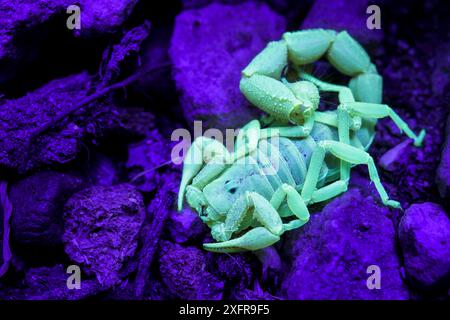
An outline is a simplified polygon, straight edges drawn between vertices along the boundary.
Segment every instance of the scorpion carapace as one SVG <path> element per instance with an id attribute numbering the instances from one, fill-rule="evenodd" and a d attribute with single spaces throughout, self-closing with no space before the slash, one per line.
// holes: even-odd
<path id="1" fill-rule="evenodd" d="M 218 252 L 232 252 L 261 249 L 276 243 L 285 231 L 301 227 L 309 220 L 309 205 L 331 199 L 347 190 L 352 166 L 362 164 L 368 167 L 369 176 L 377 191 L 383 204 L 395 208 L 400 208 L 400 203 L 390 199 L 381 182 L 374 161 L 367 151 L 374 139 L 376 119 L 390 117 L 402 132 L 414 141 L 415 146 L 421 145 L 425 135 L 424 129 L 417 136 L 388 105 L 382 104 L 382 79 L 365 50 L 345 30 L 338 33 L 332 30 L 315 29 L 284 33 L 282 40 L 269 43 L 250 63 L 243 71 L 240 86 L 241 91 L 252 104 L 266 112 L 264 121 L 253 120 L 243 127 L 236 138 L 234 152 L 230 153 L 221 142 L 205 137 L 198 137 L 189 149 L 184 160 L 183 173 L 177 206 L 181 210 L 185 193 L 188 204 L 197 211 L 203 221 L 211 228 L 213 238 L 219 242 L 203 244 L 205 249 Z M 312 63 L 324 56 L 338 70 L 351 78 L 348 86 L 331 84 L 320 80 L 306 72 Z M 339 106 L 334 111 L 319 111 L 320 91 L 334 92 L 338 94 Z M 289 66 L 291 75 L 288 80 L 285 70 Z"/>

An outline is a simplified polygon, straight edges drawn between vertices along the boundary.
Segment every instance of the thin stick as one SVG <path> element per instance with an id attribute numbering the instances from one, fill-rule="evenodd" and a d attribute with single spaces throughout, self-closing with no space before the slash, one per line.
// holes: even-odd
<path id="1" fill-rule="evenodd" d="M 166 222 L 168 218 L 172 206 L 174 202 L 175 196 L 171 182 L 167 184 L 163 184 L 159 189 L 155 197 L 150 204 L 148 211 L 154 215 L 151 224 L 141 229 L 141 237 L 143 244 L 139 255 L 139 263 L 135 283 L 135 294 L 138 299 L 143 297 L 147 281 L 149 277 L 150 269 L 152 263 Z M 169 174 L 164 177 L 164 181 L 173 181 L 173 176 Z"/>

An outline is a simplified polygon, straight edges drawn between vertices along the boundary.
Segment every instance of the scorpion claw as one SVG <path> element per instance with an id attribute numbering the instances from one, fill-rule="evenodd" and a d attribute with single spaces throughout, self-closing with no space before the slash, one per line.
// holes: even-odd
<path id="1" fill-rule="evenodd" d="M 269 246 L 280 240 L 279 236 L 272 233 L 264 227 L 258 227 L 249 231 L 242 236 L 238 238 L 223 242 L 213 243 L 207 243 L 203 244 L 204 249 L 209 251 L 216 252 L 226 252 L 230 253 L 235 252 L 249 251 L 253 251 L 261 249 Z"/>

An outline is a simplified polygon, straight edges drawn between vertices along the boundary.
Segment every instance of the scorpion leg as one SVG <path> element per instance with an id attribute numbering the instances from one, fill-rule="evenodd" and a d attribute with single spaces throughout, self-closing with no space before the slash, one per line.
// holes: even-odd
<path id="1" fill-rule="evenodd" d="M 309 169 L 305 180 L 304 187 L 302 191 L 302 195 L 304 199 L 308 199 L 312 202 L 324 201 L 335 196 L 340 193 L 345 191 L 347 187 L 347 181 L 343 181 L 341 180 L 315 191 L 315 187 L 317 183 L 317 179 L 322 162 L 326 152 L 329 152 L 338 158 L 352 164 L 364 164 L 368 166 L 370 179 L 374 184 L 382 200 L 383 204 L 395 208 L 401 208 L 400 203 L 396 201 L 390 200 L 386 191 L 381 183 L 376 167 L 372 158 L 368 153 L 363 150 L 354 147 L 343 143 L 329 140 L 331 141 L 322 141 L 318 143 L 318 147 L 313 153 Z"/>
<path id="2" fill-rule="evenodd" d="M 336 125 L 338 129 L 339 139 L 340 142 L 346 144 L 350 144 L 350 128 L 351 124 L 360 126 L 361 122 L 361 118 L 358 116 L 354 117 L 350 117 L 349 110 L 345 107 L 344 103 L 350 103 L 355 101 L 352 91 L 347 87 L 339 85 L 336 85 L 322 81 L 306 73 L 300 73 L 301 78 L 313 82 L 321 91 L 337 92 L 340 104 L 337 111 L 336 121 Z M 341 160 L 340 167 L 340 172 L 341 180 L 337 183 L 329 185 L 325 191 L 330 194 L 340 193 L 346 190 L 350 174 L 351 167 L 349 163 Z M 320 119 L 324 115 L 318 114 L 315 120 Z M 330 118 L 325 120 L 331 120 Z"/>
<path id="3" fill-rule="evenodd" d="M 225 146 L 221 143 L 213 139 L 201 136 L 197 138 L 190 147 L 184 160 L 182 180 L 181 180 L 178 197 L 178 210 L 182 210 L 183 201 L 186 188 L 193 178 L 197 175 L 204 165 L 214 158 L 223 157 L 228 161 L 229 153 Z"/>
<path id="4" fill-rule="evenodd" d="M 285 231 L 300 227 L 306 223 L 309 219 L 309 212 L 300 194 L 291 185 L 283 184 L 273 195 L 270 202 L 258 193 L 254 192 L 248 192 L 245 196 L 238 200 L 227 215 L 226 221 L 222 224 L 217 225 L 214 234 L 214 239 L 229 239 L 233 232 L 239 231 L 248 225 L 243 223 L 250 209 L 253 208 L 253 218 L 259 222 L 262 226 L 249 231 L 242 236 L 238 238 L 222 242 L 204 244 L 204 249 L 219 252 L 232 252 L 261 249 L 271 245 L 279 240 L 279 236 Z M 286 200 L 291 211 L 299 218 L 284 225 L 277 211 L 283 200 Z"/>
<path id="5" fill-rule="evenodd" d="M 346 104 L 351 114 L 367 118 L 374 118 L 378 119 L 386 117 L 390 117 L 401 131 L 405 133 L 408 137 L 414 140 L 414 146 L 421 147 L 426 132 L 423 128 L 417 136 L 393 109 L 387 105 L 383 104 L 379 104 L 359 102 L 353 102 Z"/>
<path id="6" fill-rule="evenodd" d="M 336 112 L 332 111 L 326 111 L 324 112 L 316 111 L 314 115 L 314 121 L 320 123 L 337 128 L 339 123 L 338 122 L 338 116 Z M 360 117 L 352 117 L 351 116 L 349 125 L 350 129 L 355 131 L 360 129 L 362 124 L 361 119 Z"/>
<path id="7" fill-rule="evenodd" d="M 248 212 L 253 208 L 253 218 L 263 226 L 252 229 L 239 238 L 234 239 L 222 242 L 203 244 L 206 250 L 218 252 L 235 252 L 249 250 L 256 250 L 264 248 L 271 245 L 279 240 L 279 236 L 283 231 L 283 224 L 281 218 L 276 210 L 267 199 L 255 192 L 248 192 L 240 199 L 238 206 L 232 208 L 227 214 L 226 221 L 215 230 L 214 238 L 219 239 L 229 239 L 233 232 L 239 231 L 243 228 L 242 224 Z"/>
<path id="8" fill-rule="evenodd" d="M 247 124 L 240 130 L 236 139 L 235 148 L 235 152 L 233 155 L 233 160 L 235 161 L 251 153 L 257 149 L 258 143 L 260 139 L 261 131 L 260 126 L 260 122 L 257 120 L 252 120 Z"/>
<path id="9" fill-rule="evenodd" d="M 334 182 L 316 191 L 316 188 L 318 181 L 319 174 L 324 161 L 327 150 L 320 141 L 316 148 L 311 157 L 310 163 L 305 179 L 301 194 L 302 198 L 306 201 L 307 204 L 317 202 L 324 201 L 334 197 L 346 191 L 347 190 L 348 180 L 342 180 Z M 341 175 L 342 178 L 342 172 Z"/>
<path id="10" fill-rule="evenodd" d="M 313 121 L 312 117 L 310 121 L 309 119 L 303 126 L 297 126 L 275 127 L 271 127 L 261 130 L 261 138 L 268 138 L 276 136 L 292 138 L 298 138 L 307 137 L 310 133 L 312 129 L 313 125 Z"/>
<path id="11" fill-rule="evenodd" d="M 297 218 L 305 223 L 309 220 L 309 215 L 310 217 L 309 211 L 302 197 L 295 188 L 287 184 L 283 184 L 277 189 L 270 200 L 270 203 L 277 211 L 285 199 L 288 204 L 288 206 Z"/>

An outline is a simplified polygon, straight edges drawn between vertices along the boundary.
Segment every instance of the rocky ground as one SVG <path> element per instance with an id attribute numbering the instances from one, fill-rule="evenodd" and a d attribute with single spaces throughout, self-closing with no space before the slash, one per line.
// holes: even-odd
<path id="1" fill-rule="evenodd" d="M 382 29 L 372 31 L 365 28 L 367 1 L 283 0 L 252 1 L 218 0 L 170 0 L 162 7 L 140 0 L 80 1 L 82 29 L 73 31 L 66 29 L 67 8 L 71 3 L 65 0 L 0 1 L 0 206 L 0 236 L 0 299 L 427 299 L 449 299 L 450 280 L 449 159 L 450 152 L 449 85 L 450 55 L 449 49 L 448 8 L 443 0 L 420 3 L 379 1 L 382 17 Z M 193 128 L 193 120 L 203 120 L 203 128 L 237 128 L 260 114 L 239 92 L 240 72 L 268 41 L 278 39 L 284 31 L 316 27 L 348 30 L 366 47 L 384 80 L 384 102 L 394 108 L 416 132 L 425 127 L 427 133 L 424 147 L 415 149 L 388 119 L 377 124 L 377 135 L 370 151 L 380 169 L 381 178 L 392 198 L 400 201 L 404 210 L 391 210 L 381 206 L 364 168 L 355 168 L 348 192 L 324 205 L 312 207 L 312 220 L 301 229 L 287 233 L 279 243 L 259 254 L 261 261 L 253 254 L 214 254 L 202 250 L 201 243 L 212 240 L 207 228 L 189 208 L 178 214 L 174 207 L 181 167 L 171 163 L 171 133 L 178 128 Z M 82 289 L 68 290 L 66 269 L 71 265 L 82 268 Z M 366 284 L 369 266 L 380 267 L 382 288 L 369 290 Z M 323 63 L 314 73 L 323 80 L 339 82 L 343 78 Z M 336 107 L 324 101 L 321 108 Z"/>

